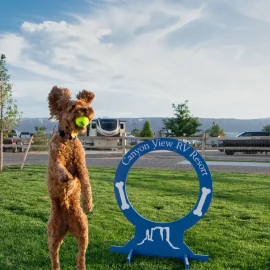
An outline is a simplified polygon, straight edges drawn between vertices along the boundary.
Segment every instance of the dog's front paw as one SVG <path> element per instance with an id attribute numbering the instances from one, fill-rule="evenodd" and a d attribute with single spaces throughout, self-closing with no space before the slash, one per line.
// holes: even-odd
<path id="1" fill-rule="evenodd" d="M 65 183 L 69 181 L 73 180 L 73 176 L 69 173 L 65 174 L 60 177 L 60 182 Z"/>
<path id="2" fill-rule="evenodd" d="M 92 212 L 94 207 L 94 203 L 93 205 L 92 201 L 83 201 L 82 207 L 84 212 L 89 213 L 87 212 Z"/>

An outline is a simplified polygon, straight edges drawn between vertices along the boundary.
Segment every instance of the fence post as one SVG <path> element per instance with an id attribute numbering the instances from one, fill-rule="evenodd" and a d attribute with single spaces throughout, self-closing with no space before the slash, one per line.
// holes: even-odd
<path id="1" fill-rule="evenodd" d="M 203 158 L 205 159 L 205 155 L 206 141 L 206 135 L 204 131 L 202 134 L 202 146 L 200 147 L 202 147 L 201 151 L 202 149 L 201 153 Z"/>
<path id="2" fill-rule="evenodd" d="M 3 169 L 3 131 L 4 130 L 0 129 L 0 171 L 4 170 Z"/>
<path id="3" fill-rule="evenodd" d="M 30 148 L 33 138 L 33 136 L 31 136 L 30 139 L 27 149 L 25 153 L 23 161 L 21 167 L 21 169 L 23 169 L 25 161 L 26 161 L 26 158 Z"/>
<path id="4" fill-rule="evenodd" d="M 122 133 L 122 149 L 123 157 L 126 153 L 126 133 L 124 133 L 126 132 Z"/>

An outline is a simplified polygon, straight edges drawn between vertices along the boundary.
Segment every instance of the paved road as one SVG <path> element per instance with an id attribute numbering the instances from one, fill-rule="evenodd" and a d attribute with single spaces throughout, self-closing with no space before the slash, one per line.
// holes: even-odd
<path id="1" fill-rule="evenodd" d="M 259 155 L 247 156 L 241 155 L 227 156 L 217 151 L 210 151 L 205 154 L 207 154 L 208 166 L 211 171 L 236 172 L 270 174 L 270 155 Z M 135 162 L 132 168 L 147 168 L 164 169 L 189 170 L 194 168 L 182 157 L 172 152 L 164 151 L 159 152 L 152 152 L 145 155 Z M 88 166 L 99 167 L 108 167 L 117 168 L 118 165 L 122 157 L 120 152 L 109 152 L 87 151 L 86 154 L 86 161 Z M 48 153 L 38 153 L 33 152 L 28 154 L 25 165 L 35 164 L 44 165 L 48 164 Z M 8 153 L 4 153 L 4 165 L 21 165 L 24 157 L 24 153 L 15 153 L 17 154 L 6 152 Z M 247 161 L 257 162 L 255 163 L 248 163 Z M 226 162 L 215 162 L 222 160 Z"/>

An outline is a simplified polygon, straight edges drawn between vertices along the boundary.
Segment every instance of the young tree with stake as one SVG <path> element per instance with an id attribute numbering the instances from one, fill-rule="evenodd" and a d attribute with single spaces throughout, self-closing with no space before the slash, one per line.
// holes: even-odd
<path id="1" fill-rule="evenodd" d="M 12 85 L 9 83 L 10 77 L 8 74 L 8 71 L 6 62 L 6 58 L 3 53 L 0 58 L 0 170 L 2 170 L 3 164 L 3 137 L 7 136 L 7 134 L 19 124 L 21 116 L 21 112 L 18 111 L 18 108 L 12 96 Z"/>

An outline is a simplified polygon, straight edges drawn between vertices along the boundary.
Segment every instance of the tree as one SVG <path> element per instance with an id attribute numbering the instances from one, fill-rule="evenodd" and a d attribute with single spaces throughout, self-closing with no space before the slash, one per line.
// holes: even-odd
<path id="1" fill-rule="evenodd" d="M 215 122 L 213 122 L 212 127 L 211 127 L 207 130 L 207 134 L 208 132 L 210 137 L 214 137 L 225 136 L 225 133 L 223 129 Z"/>
<path id="2" fill-rule="evenodd" d="M 201 130 L 197 128 L 201 126 L 201 125 L 199 121 L 199 118 L 195 117 L 192 116 L 188 107 L 188 102 L 187 99 L 184 103 L 176 105 L 172 103 L 172 109 L 173 107 L 175 117 L 162 119 L 163 122 L 165 127 L 169 132 L 170 135 L 178 137 L 183 136 L 190 136 L 200 131 Z"/>
<path id="3" fill-rule="evenodd" d="M 36 126 L 34 127 L 36 132 L 35 135 L 37 137 L 42 137 L 46 136 L 45 132 L 43 132 L 47 129 L 46 128 L 45 126 L 39 126 L 41 127 Z"/>
<path id="4" fill-rule="evenodd" d="M 13 129 L 19 124 L 22 113 L 18 111 L 18 108 L 15 101 L 12 96 L 12 85 L 9 83 L 10 77 L 8 73 L 5 54 L 4 56 L 2 53 L 0 61 L 0 128 L 3 132 L 5 138 L 9 132 Z"/>
<path id="5" fill-rule="evenodd" d="M 36 132 L 34 133 L 36 134 L 34 134 L 36 138 L 35 139 L 32 143 L 34 145 L 48 145 L 48 139 L 45 133 L 46 127 L 44 126 L 39 126 L 41 127 L 36 126 L 34 127 Z M 34 147 L 35 151 L 44 151 L 44 148 L 42 147 Z"/>
<path id="6" fill-rule="evenodd" d="M 151 130 L 150 122 L 148 120 L 146 121 L 145 121 L 144 125 L 140 133 L 140 137 L 153 137 L 153 134 Z"/>
<path id="7" fill-rule="evenodd" d="M 131 132 L 131 136 L 132 135 L 136 137 L 140 137 L 141 130 L 139 129 L 134 128 Z"/>
<path id="8" fill-rule="evenodd" d="M 270 132 L 270 125 L 266 125 L 265 127 L 264 125 L 262 131 Z"/>

